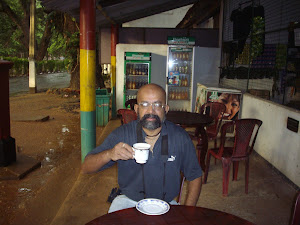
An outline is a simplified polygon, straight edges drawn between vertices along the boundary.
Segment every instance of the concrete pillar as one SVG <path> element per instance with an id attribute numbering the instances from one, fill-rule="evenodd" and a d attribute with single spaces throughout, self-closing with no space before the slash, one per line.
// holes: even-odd
<path id="1" fill-rule="evenodd" d="M 111 79 L 112 97 L 112 105 L 111 114 L 112 118 L 116 118 L 117 114 L 116 109 L 116 45 L 118 41 L 118 29 L 117 25 L 111 25 Z"/>
<path id="2" fill-rule="evenodd" d="M 80 0 L 80 109 L 81 131 L 81 151 L 82 163 L 86 155 L 89 152 L 96 146 L 96 103 L 96 93 L 95 89 L 96 79 L 96 52 L 95 29 L 96 25 L 95 16 L 95 0 Z"/>
<path id="3" fill-rule="evenodd" d="M 36 76 L 35 57 L 35 8 L 36 2 L 35 0 L 31 0 L 30 7 L 30 25 L 29 44 L 29 93 L 35 93 L 37 92 L 36 81 Z"/>

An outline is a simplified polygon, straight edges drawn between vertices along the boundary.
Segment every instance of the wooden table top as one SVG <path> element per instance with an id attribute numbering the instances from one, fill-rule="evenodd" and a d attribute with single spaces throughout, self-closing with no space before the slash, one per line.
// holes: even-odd
<path id="1" fill-rule="evenodd" d="M 110 225 L 114 224 L 131 225 L 155 225 L 178 224 L 187 225 L 191 224 L 196 225 L 196 224 L 203 225 L 255 225 L 250 222 L 236 216 L 223 212 L 215 210 L 199 207 L 186 206 L 178 205 L 171 205 L 170 210 L 166 213 L 162 215 L 146 215 L 140 212 L 135 208 L 131 208 L 118 211 L 114 212 L 115 213 L 106 214 L 95 219 L 85 225 Z"/>
<path id="2" fill-rule="evenodd" d="M 213 122 L 213 118 L 207 115 L 203 115 L 203 114 L 189 112 L 177 111 L 169 111 L 166 115 L 166 119 L 176 124 L 179 124 L 187 127 L 204 126 L 205 126 Z"/>

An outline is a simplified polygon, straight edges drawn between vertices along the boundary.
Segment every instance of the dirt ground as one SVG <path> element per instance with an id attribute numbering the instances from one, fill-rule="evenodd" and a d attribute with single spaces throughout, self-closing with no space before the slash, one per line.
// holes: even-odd
<path id="1" fill-rule="evenodd" d="M 31 172 L 23 178 L 19 180 L 0 180 L 0 225 L 20 224 L 24 225 L 35 224 L 50 224 L 56 213 L 75 181 L 79 173 L 81 163 L 80 154 L 80 110 L 79 97 L 75 94 L 64 92 L 63 93 L 43 92 L 44 93 L 28 94 L 10 97 L 11 135 L 16 141 L 17 159 L 20 154 L 29 156 L 41 162 L 41 167 Z M 49 116 L 49 120 L 44 122 L 34 122 L 30 121 L 20 122 L 21 118 L 27 119 L 37 116 Z M 0 171 L 4 171 L 6 167 L 1 167 Z"/>

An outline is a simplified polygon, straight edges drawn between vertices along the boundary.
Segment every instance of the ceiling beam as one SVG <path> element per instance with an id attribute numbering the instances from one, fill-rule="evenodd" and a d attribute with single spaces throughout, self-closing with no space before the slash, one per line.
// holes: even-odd
<path id="1" fill-rule="evenodd" d="M 192 28 L 194 24 L 199 24 L 205 21 L 219 12 L 221 3 L 220 0 L 214 1 L 208 0 L 204 0 L 198 2 L 194 4 L 194 6 L 190 8 L 186 14 L 186 15 L 182 20 L 176 27 L 177 28 Z"/>

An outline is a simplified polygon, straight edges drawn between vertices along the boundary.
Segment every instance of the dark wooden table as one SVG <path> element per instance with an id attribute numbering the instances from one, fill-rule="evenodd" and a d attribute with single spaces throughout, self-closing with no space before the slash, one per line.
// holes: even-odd
<path id="1" fill-rule="evenodd" d="M 188 112 L 176 111 L 169 111 L 166 116 L 166 119 L 176 124 L 178 124 L 184 128 L 189 127 L 193 127 L 197 128 L 195 133 L 199 135 L 198 148 L 199 146 L 200 154 L 198 154 L 200 165 L 203 171 L 205 170 L 205 159 L 208 147 L 208 140 L 207 135 L 205 129 L 205 127 L 213 122 L 213 118 L 209 117 L 209 116 L 197 113 Z"/>
<path id="2" fill-rule="evenodd" d="M 135 208 L 131 208 L 118 211 L 114 212 L 115 213 L 106 214 L 95 219 L 85 225 L 113 225 L 111 224 L 120 225 L 139 225 L 156 225 L 177 224 L 186 225 L 190 224 L 197 225 L 195 224 L 204 225 L 254 225 L 254 224 L 236 216 L 223 212 L 215 210 L 199 207 L 170 205 L 170 210 L 166 213 L 162 215 L 146 215 L 140 212 Z"/>

